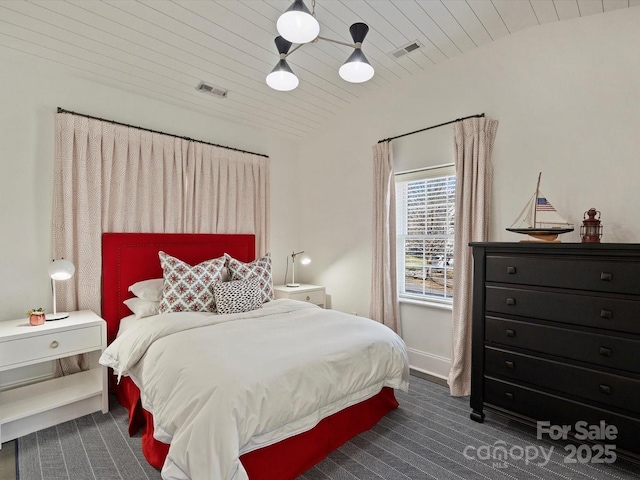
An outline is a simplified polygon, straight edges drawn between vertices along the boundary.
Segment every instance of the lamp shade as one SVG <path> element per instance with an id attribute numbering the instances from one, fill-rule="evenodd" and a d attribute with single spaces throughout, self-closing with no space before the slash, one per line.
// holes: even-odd
<path id="1" fill-rule="evenodd" d="M 52 261 L 48 268 L 48 273 L 51 278 L 55 280 L 66 280 L 70 278 L 74 275 L 75 271 L 75 267 L 73 263 L 67 260 L 61 259 Z"/>
<path id="2" fill-rule="evenodd" d="M 278 18 L 276 27 L 279 33 L 283 38 L 293 43 L 300 44 L 307 43 L 315 39 L 319 35 L 320 27 L 318 22 L 308 9 L 302 0 L 295 0 L 291 6 Z"/>
<path id="3" fill-rule="evenodd" d="M 340 77 L 345 80 L 352 83 L 362 83 L 368 81 L 374 76 L 375 70 L 370 64 L 360 48 L 356 48 L 344 64 L 340 67 L 339 72 Z"/>
<path id="4" fill-rule="evenodd" d="M 305 265 L 311 263 L 311 259 L 308 255 L 304 254 L 302 255 L 300 255 L 299 262 L 300 264 Z"/>
<path id="5" fill-rule="evenodd" d="M 299 81 L 295 74 L 294 74 L 285 59 L 281 59 L 271 72 L 267 75 L 266 80 L 267 85 L 272 88 L 279 91 L 290 91 L 298 87 Z"/>

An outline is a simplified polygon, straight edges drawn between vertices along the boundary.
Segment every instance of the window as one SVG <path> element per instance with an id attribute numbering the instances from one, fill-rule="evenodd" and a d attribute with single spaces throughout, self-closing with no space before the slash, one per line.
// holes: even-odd
<path id="1" fill-rule="evenodd" d="M 456 180 L 454 166 L 438 167 L 396 175 L 397 256 L 399 296 L 405 298 L 451 303 L 453 298 L 454 267 L 453 263 L 455 207 L 455 190 Z"/>

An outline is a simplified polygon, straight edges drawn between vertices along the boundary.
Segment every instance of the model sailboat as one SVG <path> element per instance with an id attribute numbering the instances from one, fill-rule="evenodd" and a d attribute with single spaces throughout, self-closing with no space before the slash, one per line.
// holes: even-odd
<path id="1" fill-rule="evenodd" d="M 552 241 L 556 239 L 559 234 L 570 232 L 574 230 L 573 225 L 566 221 L 555 209 L 540 190 L 541 173 L 539 173 L 536 190 L 533 196 L 526 205 L 512 226 L 505 230 L 517 233 L 526 234 L 543 241 Z"/>

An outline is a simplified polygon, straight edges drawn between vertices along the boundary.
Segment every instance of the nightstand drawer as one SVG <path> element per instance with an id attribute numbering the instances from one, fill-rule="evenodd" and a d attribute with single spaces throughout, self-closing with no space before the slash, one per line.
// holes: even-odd
<path id="1" fill-rule="evenodd" d="M 289 298 L 295 300 L 317 304 L 323 304 L 325 300 L 324 297 L 324 290 L 314 290 L 316 291 L 311 291 L 295 293 L 291 293 Z"/>
<path id="2" fill-rule="evenodd" d="M 51 358 L 59 358 L 70 352 L 87 351 L 100 348 L 102 344 L 101 326 L 94 326 L 40 335 L 0 343 L 0 367 L 28 362 L 33 363 Z"/>

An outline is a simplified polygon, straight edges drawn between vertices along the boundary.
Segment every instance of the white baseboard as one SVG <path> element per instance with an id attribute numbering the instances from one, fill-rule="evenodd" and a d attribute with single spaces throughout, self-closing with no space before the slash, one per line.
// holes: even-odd
<path id="1" fill-rule="evenodd" d="M 447 358 L 435 355 L 430 353 L 408 348 L 409 360 L 410 368 L 438 378 L 440 378 L 446 381 L 448 378 L 451 365 L 451 360 Z"/>

